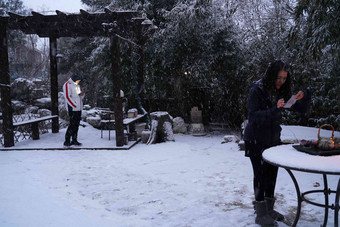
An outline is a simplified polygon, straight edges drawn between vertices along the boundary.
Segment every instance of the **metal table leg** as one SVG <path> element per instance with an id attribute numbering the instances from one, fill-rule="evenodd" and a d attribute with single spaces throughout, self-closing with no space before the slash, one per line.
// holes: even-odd
<path id="1" fill-rule="evenodd" d="M 338 227 L 338 221 L 339 209 L 339 205 L 340 189 L 340 179 L 339 179 L 337 187 L 335 200 L 334 217 L 334 226 L 337 227 Z"/>
<path id="2" fill-rule="evenodd" d="M 325 203 L 325 210 L 324 221 L 323 226 L 326 227 L 328 219 L 328 215 L 329 201 L 329 196 L 328 196 L 330 193 L 328 189 L 327 177 L 326 174 L 323 174 L 324 186 Z"/>
<path id="3" fill-rule="evenodd" d="M 295 177 L 291 171 L 292 170 L 290 170 L 286 168 L 285 169 L 288 173 L 292 179 L 294 183 L 296 190 L 298 202 L 297 213 L 293 224 L 291 225 L 294 227 L 296 226 L 300 216 L 301 208 L 302 198 L 299 187 L 298 183 Z"/>

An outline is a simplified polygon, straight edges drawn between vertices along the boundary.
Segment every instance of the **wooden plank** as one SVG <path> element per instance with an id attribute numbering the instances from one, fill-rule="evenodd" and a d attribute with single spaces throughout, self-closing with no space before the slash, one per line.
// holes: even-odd
<path id="1" fill-rule="evenodd" d="M 26 151 L 35 150 L 44 150 L 48 151 L 59 150 L 109 150 L 107 151 L 114 150 L 129 150 L 141 141 L 140 137 L 139 139 L 130 145 L 129 146 L 117 147 L 106 147 L 108 148 L 102 147 L 93 147 L 95 148 L 87 147 L 79 147 L 61 148 L 38 148 L 40 147 L 32 148 L 0 148 L 0 151 L 23 151 L 28 150 Z"/>
<path id="2" fill-rule="evenodd" d="M 139 120 L 143 118 L 146 115 L 139 115 L 135 118 L 127 118 L 123 119 L 123 125 L 128 125 L 132 123 L 134 123 Z M 102 120 L 99 122 L 106 123 L 115 123 L 115 120 Z"/>
<path id="3" fill-rule="evenodd" d="M 138 114 L 140 115 L 136 115 L 138 116 L 134 118 L 125 118 L 123 122 L 125 124 L 123 125 L 128 125 L 132 123 L 134 123 L 139 120 L 143 118 L 145 115 L 146 114 Z"/>
<path id="4" fill-rule="evenodd" d="M 54 116 L 47 116 L 39 118 L 33 119 L 27 121 L 17 122 L 13 123 L 13 125 L 14 127 L 30 124 L 37 122 L 46 121 L 44 120 L 58 119 L 58 116 L 56 115 L 52 115 Z"/>

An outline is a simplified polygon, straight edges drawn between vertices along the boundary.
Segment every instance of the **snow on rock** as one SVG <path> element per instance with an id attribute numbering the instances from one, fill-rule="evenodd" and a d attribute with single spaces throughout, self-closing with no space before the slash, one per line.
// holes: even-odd
<path id="1" fill-rule="evenodd" d="M 51 104 L 51 98 L 49 98 L 45 97 L 45 98 L 36 99 L 34 102 L 34 105 L 39 107 L 40 108 L 46 108 L 44 109 L 50 108 Z"/>
<path id="2" fill-rule="evenodd" d="M 183 134 L 187 133 L 187 127 L 185 123 L 183 118 L 179 117 L 177 117 L 173 119 L 173 133 L 185 133 Z"/>
<path id="3" fill-rule="evenodd" d="M 171 123 L 166 121 L 166 122 L 163 123 L 163 127 L 165 131 L 166 139 L 168 141 L 175 141 L 174 134 L 173 135 L 172 125 Z"/>
<path id="4" fill-rule="evenodd" d="M 47 109 L 40 109 L 36 112 L 40 115 L 40 117 L 50 116 L 51 115 L 51 111 Z"/>
<path id="5" fill-rule="evenodd" d="M 240 140 L 237 136 L 233 135 L 227 135 L 223 137 L 223 139 L 222 143 L 226 143 L 233 142 L 238 143 Z"/>
<path id="6" fill-rule="evenodd" d="M 98 115 L 95 116 L 87 117 L 86 120 L 89 124 L 96 128 L 99 128 L 100 126 L 101 117 Z"/>

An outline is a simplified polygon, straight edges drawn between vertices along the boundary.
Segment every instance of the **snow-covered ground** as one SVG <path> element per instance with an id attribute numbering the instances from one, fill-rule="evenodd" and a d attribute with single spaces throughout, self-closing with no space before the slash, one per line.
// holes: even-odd
<path id="1" fill-rule="evenodd" d="M 252 185 L 252 170 L 250 162 L 239 149 L 236 143 L 222 143 L 224 134 L 209 134 L 203 137 L 194 137 L 189 135 L 175 134 L 176 141 L 152 145 L 138 144 L 129 150 L 36 150 L 0 151 L 0 226 L 12 227 L 69 226 L 75 227 L 100 226 L 211 226 L 255 226 L 254 221 L 255 217 L 252 205 L 253 196 Z M 292 181 L 286 172 L 280 168 L 276 187 L 277 207 L 288 219 L 285 223 L 279 223 L 279 227 L 291 224 L 295 216 L 296 206 L 296 192 Z M 308 227 L 319 226 L 323 221 L 324 209 L 303 203 L 302 212 L 298 225 Z M 30 140 L 19 143 L 15 147 L 62 147 L 65 128 L 57 134 L 43 134 L 38 142 Z M 316 139 L 318 129 L 295 126 L 283 126 L 282 139 Z M 87 146 L 100 147 L 114 142 L 100 138 L 100 131 L 89 127 L 79 129 L 79 140 Z M 303 190 L 321 189 L 323 180 L 321 175 L 294 172 Z M 334 189 L 339 179 L 338 176 L 329 176 L 329 186 Z M 333 226 L 335 214 L 330 210 L 328 226 Z M 322 196 L 312 198 L 322 203 Z M 312 187 L 316 182 L 320 183 L 320 187 Z M 330 203 L 334 203 L 334 197 L 331 197 Z"/>

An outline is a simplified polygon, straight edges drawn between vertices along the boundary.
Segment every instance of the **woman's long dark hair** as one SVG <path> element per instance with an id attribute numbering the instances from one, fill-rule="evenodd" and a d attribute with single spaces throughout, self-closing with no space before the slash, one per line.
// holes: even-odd
<path id="1" fill-rule="evenodd" d="M 278 93 L 279 98 L 284 98 L 287 102 L 290 97 L 291 91 L 291 80 L 289 70 L 289 66 L 282 61 L 281 60 L 277 60 L 271 63 L 270 63 L 267 69 L 263 78 L 264 86 L 267 91 L 270 92 Z M 285 82 L 281 87 L 280 89 L 276 91 L 275 82 L 278 76 L 278 73 L 283 70 L 287 72 L 287 78 Z"/>

